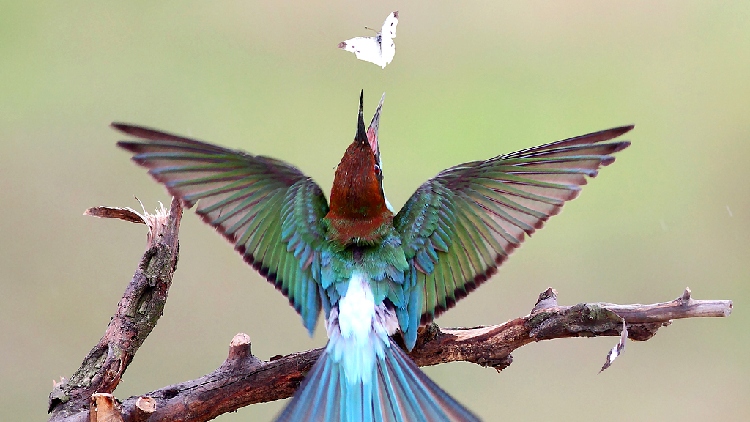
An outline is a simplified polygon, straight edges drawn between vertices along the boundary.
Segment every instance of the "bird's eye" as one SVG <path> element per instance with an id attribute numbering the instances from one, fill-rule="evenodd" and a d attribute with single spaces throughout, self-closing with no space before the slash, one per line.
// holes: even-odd
<path id="1" fill-rule="evenodd" d="M 377 178 L 382 181 L 383 177 L 382 171 L 380 166 L 379 164 L 375 164 L 374 168 L 375 172 Z"/>

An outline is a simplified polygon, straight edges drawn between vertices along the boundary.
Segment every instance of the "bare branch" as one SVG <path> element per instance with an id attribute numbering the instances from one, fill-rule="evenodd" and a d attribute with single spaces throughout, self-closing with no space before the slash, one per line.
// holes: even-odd
<path id="1" fill-rule="evenodd" d="M 601 305 L 618 314 L 630 322 L 637 322 L 641 323 L 652 322 L 663 322 L 667 319 L 675 319 L 701 317 L 727 317 L 731 314 L 732 305 L 732 301 L 716 301 L 696 300 L 692 299 L 689 286 L 680 297 L 670 302 L 661 303 L 652 305 L 620 305 L 605 303 Z"/>
<path id="2" fill-rule="evenodd" d="M 499 325 L 465 328 L 440 329 L 435 323 L 420 329 L 417 345 L 410 355 L 420 367 L 455 361 L 467 361 L 501 370 L 512 363 L 511 351 L 531 342 L 557 338 L 607 336 L 620 336 L 624 319 L 632 340 L 646 340 L 653 336 L 659 327 L 671 324 L 671 319 L 707 316 L 728 316 L 732 307 L 731 301 L 696 301 L 684 295 L 670 302 L 647 305 L 618 305 L 599 303 L 587 303 L 570 306 L 557 306 L 555 290 L 549 289 L 540 296 L 540 300 L 531 314 Z M 292 354 L 265 362 L 251 355 L 249 336 L 240 332 L 232 341 L 227 359 L 217 370 L 201 378 L 170 386 L 136 397 L 127 398 L 121 405 L 124 422 L 146 420 L 139 416 L 138 401 L 149 400 L 155 404 L 155 410 L 147 415 L 151 422 L 179 420 L 193 422 L 205 421 L 247 405 L 286 398 L 292 395 L 323 350 L 315 349 Z M 633 311 L 632 315 L 649 314 L 648 322 L 634 322 L 618 315 L 612 309 Z"/>
<path id="3" fill-rule="evenodd" d="M 121 416 L 123 422 L 158 421 L 175 421 L 196 422 L 205 421 L 247 405 L 291 397 L 323 350 L 315 349 L 263 361 L 252 355 L 250 336 L 240 333 L 231 341 L 228 357 L 218 369 L 198 379 L 173 385 L 116 403 L 113 395 L 93 393 L 112 393 L 140 345 L 153 328 L 163 308 L 177 260 L 177 237 L 181 213 L 179 202 L 173 200 L 169 218 L 107 208 L 101 207 L 91 213 L 100 216 L 138 220 L 133 213 L 149 225 L 149 246 L 104 336 L 86 358 L 81 367 L 69 380 L 56 384 L 50 396 L 51 421 L 84 422 L 103 416 L 110 417 Z M 732 301 L 693 300 L 689 288 L 674 301 L 647 305 L 621 305 L 605 303 L 584 303 L 572 306 L 558 306 L 557 292 L 550 288 L 541 294 L 530 314 L 498 325 L 464 328 L 441 329 L 434 323 L 420 329 L 416 347 L 409 354 L 420 367 L 455 361 L 465 361 L 502 370 L 512 362 L 511 351 L 532 342 L 570 337 L 620 336 L 625 326 L 631 340 L 648 340 L 660 327 L 669 325 L 673 319 L 700 317 L 725 317 L 731 315 Z M 119 415 L 112 415 L 112 409 L 119 410 Z"/>
<path id="4" fill-rule="evenodd" d="M 49 399 L 50 420 L 87 420 L 93 393 L 112 393 L 120 381 L 122 376 L 137 350 L 155 326 L 162 313 L 177 262 L 179 225 L 183 209 L 178 200 L 173 200 L 169 213 L 162 207 L 154 216 L 146 213 L 139 219 L 125 218 L 129 221 L 145 222 L 149 227 L 147 249 L 110 322 L 104 335 L 86 357 L 81 366 L 71 378 L 55 385 Z M 122 218 L 120 213 L 93 212 L 88 214 L 106 217 Z"/>
<path id="5" fill-rule="evenodd" d="M 417 346 L 410 354 L 420 367 L 459 360 L 471 362 L 501 370 L 508 366 L 512 361 L 510 354 L 515 349 L 532 342 L 557 338 L 607 336 L 620 336 L 623 319 L 627 323 L 628 337 L 632 340 L 644 341 L 652 337 L 660 327 L 671 324 L 671 319 L 713 316 L 727 316 L 731 313 L 732 301 L 697 301 L 684 295 L 670 302 L 647 305 L 618 305 L 606 303 L 584 303 L 572 306 L 558 306 L 555 291 L 551 288 L 541 294 L 538 302 L 531 314 L 498 325 L 470 328 L 437 329 L 436 325 L 429 326 L 420 335 Z"/>

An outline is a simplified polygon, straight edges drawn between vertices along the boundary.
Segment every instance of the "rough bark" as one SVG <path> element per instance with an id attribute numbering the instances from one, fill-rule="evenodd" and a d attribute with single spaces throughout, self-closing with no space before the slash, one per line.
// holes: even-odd
<path id="1" fill-rule="evenodd" d="M 147 248 L 134 275 L 118 305 L 104 335 L 84 359 L 80 367 L 69 379 L 56 383 L 49 397 L 48 410 L 52 415 L 51 420 L 88 420 L 79 418 L 79 414 L 88 414 L 92 398 L 95 393 L 112 393 L 119 383 L 123 374 L 138 349 L 153 329 L 162 313 L 178 258 L 178 234 L 182 211 L 179 201 L 173 199 L 169 212 L 162 207 L 155 215 L 145 214 L 141 215 L 129 209 L 98 207 L 87 210 L 84 214 L 143 223 L 148 226 Z"/>
<path id="2" fill-rule="evenodd" d="M 70 380 L 57 385 L 50 396 L 51 421 L 100 421 L 99 416 L 127 422 L 142 421 L 205 421 L 247 405 L 291 397 L 323 349 L 314 349 L 264 361 L 252 355 L 250 337 L 242 332 L 232 339 L 227 359 L 218 369 L 200 378 L 172 385 L 118 402 L 111 396 L 92 393 L 112 393 L 138 347 L 152 329 L 161 313 L 177 259 L 177 235 L 181 210 L 174 200 L 167 228 L 147 250 L 131 282 L 105 335 L 87 357 L 80 368 Z M 731 315 L 732 301 L 693 300 L 689 289 L 673 301 L 647 305 L 620 305 L 605 303 L 586 303 L 570 306 L 558 306 L 556 292 L 550 288 L 541 294 L 530 314 L 496 325 L 467 328 L 441 329 L 434 323 L 420 329 L 417 345 L 409 354 L 420 367 L 455 361 L 467 361 L 501 370 L 512 363 L 511 351 L 529 343 L 556 338 L 606 336 L 620 336 L 625 325 L 628 338 L 641 341 L 650 339 L 659 328 L 670 324 L 673 319 L 700 317 L 725 317 Z M 113 212 L 111 208 L 94 214 L 131 220 L 131 210 Z"/>

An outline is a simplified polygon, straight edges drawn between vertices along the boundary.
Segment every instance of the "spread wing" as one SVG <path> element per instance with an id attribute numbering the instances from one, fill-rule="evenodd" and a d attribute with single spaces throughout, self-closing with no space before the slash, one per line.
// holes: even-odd
<path id="1" fill-rule="evenodd" d="M 247 261 L 282 292 L 301 316 L 305 326 L 312 333 L 321 308 L 321 301 L 316 281 L 320 273 L 320 248 L 325 237 L 321 222 L 328 210 L 328 204 L 320 187 L 296 168 L 279 160 L 263 156 L 256 156 L 146 128 L 116 123 L 112 127 L 143 140 L 118 142 L 118 146 L 132 152 L 134 161 L 149 170 L 150 174 L 188 207 L 197 206 L 196 211 L 199 216 L 223 235 Z"/>
<path id="2" fill-rule="evenodd" d="M 374 37 L 356 37 L 339 43 L 338 48 L 355 53 L 358 59 L 374 63 L 384 68 L 393 60 L 395 53 L 395 44 L 393 40 L 396 36 L 396 30 L 398 22 L 398 11 L 394 11 L 388 16 L 384 22 L 380 32 Z"/>
<path id="3" fill-rule="evenodd" d="M 347 40 L 343 42 L 339 43 L 338 47 L 347 51 L 353 52 L 358 59 L 374 63 L 382 67 L 385 67 L 382 55 L 381 39 L 379 35 L 378 37 L 358 37 Z"/>
<path id="4" fill-rule="evenodd" d="M 408 345 L 415 337 L 418 324 L 429 322 L 489 278 L 516 248 L 551 216 L 557 214 L 565 202 L 576 197 L 589 177 L 596 177 L 598 168 L 611 164 L 615 159 L 610 155 L 631 145 L 626 141 L 604 143 L 631 130 L 631 125 L 580 136 L 500 156 L 484 161 L 471 162 L 444 170 L 418 188 L 394 219 L 394 226 L 400 234 L 410 267 L 412 288 L 408 314 L 398 315 Z"/>
<path id="5" fill-rule="evenodd" d="M 388 16 L 384 22 L 380 32 L 383 38 L 391 39 L 396 37 L 396 30 L 398 23 L 399 15 L 398 11 L 395 11 L 388 15 Z"/>

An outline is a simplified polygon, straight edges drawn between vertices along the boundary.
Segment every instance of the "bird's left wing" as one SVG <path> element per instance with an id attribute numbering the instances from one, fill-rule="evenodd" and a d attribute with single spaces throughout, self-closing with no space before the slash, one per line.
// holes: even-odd
<path id="1" fill-rule="evenodd" d="M 535 147 L 486 160 L 463 164 L 443 171 L 420 186 L 394 218 L 394 226 L 400 234 L 410 269 L 407 286 L 408 308 L 400 311 L 399 320 L 407 345 L 413 346 L 419 324 L 429 322 L 490 277 L 513 250 L 521 244 L 525 237 L 541 227 L 550 216 L 558 213 L 565 202 L 576 197 L 588 177 L 595 177 L 599 168 L 614 161 L 612 154 L 631 145 L 628 141 L 606 142 L 630 130 L 632 125 L 606 130 Z"/>
<path id="2" fill-rule="evenodd" d="M 118 142 L 118 146 L 132 152 L 134 161 L 149 170 L 150 174 L 189 208 L 197 204 L 196 213 L 230 241 L 243 258 L 288 297 L 290 303 L 301 316 L 305 326 L 312 334 L 321 308 L 321 301 L 316 280 L 320 277 L 320 250 L 325 235 L 321 221 L 328 211 L 328 204 L 320 187 L 311 179 L 291 165 L 269 157 L 252 155 L 147 128 L 118 123 L 113 123 L 114 128 L 143 140 Z"/>

